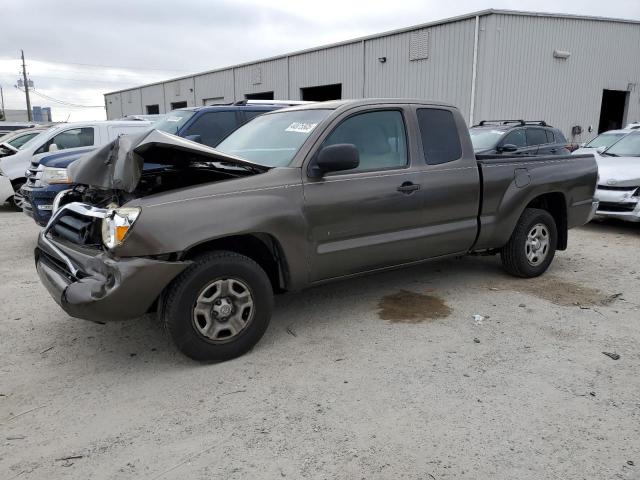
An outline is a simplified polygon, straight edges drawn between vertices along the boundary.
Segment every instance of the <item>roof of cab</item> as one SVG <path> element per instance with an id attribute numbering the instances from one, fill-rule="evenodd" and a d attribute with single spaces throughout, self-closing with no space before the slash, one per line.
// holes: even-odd
<path id="1" fill-rule="evenodd" d="M 289 107 L 278 110 L 278 112 L 306 110 L 313 109 L 331 109 L 329 110 L 347 109 L 362 106 L 391 104 L 396 105 L 400 104 L 434 106 L 438 106 L 456 109 L 458 108 L 453 105 L 445 102 L 420 99 L 402 98 L 370 98 L 366 99 L 352 99 L 332 100 L 321 102 L 316 102 L 308 104 Z"/>

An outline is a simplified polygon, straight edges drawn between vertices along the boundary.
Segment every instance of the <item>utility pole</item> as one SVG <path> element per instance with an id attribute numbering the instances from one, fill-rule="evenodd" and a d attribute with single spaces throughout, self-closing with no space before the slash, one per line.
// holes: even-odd
<path id="1" fill-rule="evenodd" d="M 29 93 L 29 84 L 27 78 L 26 68 L 23 49 L 22 51 L 21 49 L 22 67 L 23 79 L 26 98 L 26 102 L 28 119 L 30 122 L 33 120 L 32 115 L 31 105 Z"/>
<path id="2" fill-rule="evenodd" d="M 3 90 L 1 84 L 0 86 L 0 96 L 1 112 L 1 116 L 0 120 L 5 120 L 5 110 L 4 105 Z"/>

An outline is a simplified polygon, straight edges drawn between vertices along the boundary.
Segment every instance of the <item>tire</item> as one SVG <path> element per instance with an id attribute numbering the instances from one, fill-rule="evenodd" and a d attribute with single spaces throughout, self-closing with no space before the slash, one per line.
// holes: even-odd
<path id="1" fill-rule="evenodd" d="M 557 226 L 551 214 L 544 210 L 531 208 L 526 208 L 521 216 L 508 242 L 501 250 L 500 255 L 504 269 L 510 274 L 518 277 L 531 278 L 543 274 L 548 268 L 554 257 L 557 244 Z"/>
<path id="2" fill-rule="evenodd" d="M 166 329 L 177 348 L 188 357 L 200 361 L 225 361 L 242 355 L 251 349 L 262 337 L 268 326 L 273 308 L 273 290 L 268 275 L 256 262 L 245 256 L 230 251 L 215 251 L 196 258 L 192 264 L 172 282 L 164 293 L 161 305 L 161 313 Z"/>
<path id="3" fill-rule="evenodd" d="M 14 210 L 19 211 L 23 211 L 22 205 L 24 202 L 24 198 L 20 192 L 21 187 L 24 185 L 24 182 L 21 182 L 13 184 L 14 191 L 14 195 L 9 200 L 10 203 Z"/>

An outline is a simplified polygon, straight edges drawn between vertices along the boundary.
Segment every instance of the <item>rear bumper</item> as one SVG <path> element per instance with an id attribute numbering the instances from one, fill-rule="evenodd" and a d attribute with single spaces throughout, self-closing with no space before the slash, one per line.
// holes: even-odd
<path id="1" fill-rule="evenodd" d="M 14 191 L 13 187 L 9 178 L 3 175 L 0 175 L 0 204 L 3 204 L 9 200 L 14 195 Z"/>
<path id="2" fill-rule="evenodd" d="M 188 266 L 190 262 L 169 262 L 146 258 L 113 258 L 101 250 L 77 246 L 50 238 L 46 228 L 39 236 L 35 257 L 36 268 L 41 281 L 55 301 L 72 317 L 96 321 L 107 321 L 139 317 L 147 312 L 165 287 Z"/>

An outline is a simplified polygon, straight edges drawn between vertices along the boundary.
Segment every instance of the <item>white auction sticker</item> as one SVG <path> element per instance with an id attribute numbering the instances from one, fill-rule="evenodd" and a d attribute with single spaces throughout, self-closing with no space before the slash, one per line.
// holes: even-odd
<path id="1" fill-rule="evenodd" d="M 318 123 L 308 123 L 294 122 L 287 127 L 285 131 L 289 132 L 308 133 L 312 131 Z"/>
<path id="2" fill-rule="evenodd" d="M 181 117 L 168 117 L 166 120 L 166 121 L 171 122 L 179 122 L 181 119 Z"/>

